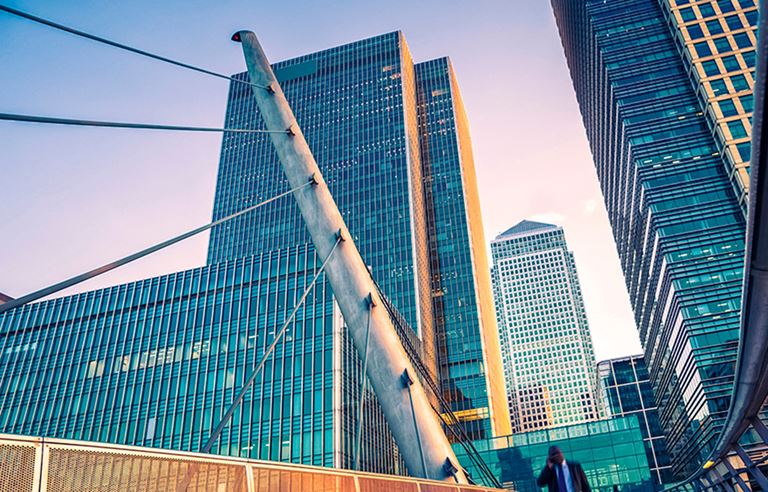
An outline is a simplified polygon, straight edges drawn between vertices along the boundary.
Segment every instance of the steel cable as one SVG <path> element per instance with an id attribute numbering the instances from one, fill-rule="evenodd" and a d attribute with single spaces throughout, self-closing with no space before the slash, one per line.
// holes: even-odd
<path id="1" fill-rule="evenodd" d="M 250 81 L 240 80 L 233 77 L 189 64 L 120 43 L 57 23 L 4 5 L 0 5 L 0 10 L 15 16 L 19 17 L 74 35 L 130 52 L 176 66 L 233 82 L 250 86 L 269 90 L 269 88 L 251 83 Z"/>
<path id="2" fill-rule="evenodd" d="M 0 305 L 0 314 L 68 288 L 112 270 L 193 236 L 251 211 L 313 184 L 314 180 L 309 180 L 307 183 L 277 195 L 254 205 L 165 241 L 125 257 L 45 288 L 10 301 Z"/>

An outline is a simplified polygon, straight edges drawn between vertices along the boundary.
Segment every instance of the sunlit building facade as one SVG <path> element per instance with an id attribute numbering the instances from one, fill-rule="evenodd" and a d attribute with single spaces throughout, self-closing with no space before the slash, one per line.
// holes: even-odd
<path id="1" fill-rule="evenodd" d="M 505 387 L 502 372 L 501 354 L 493 305 L 490 275 L 467 118 L 452 65 L 447 57 L 416 64 L 417 95 L 420 143 L 424 172 L 425 204 L 433 313 L 437 344 L 438 363 L 443 392 L 470 438 L 479 438 L 505 434 L 511 431 L 505 400 Z"/>
<path id="2" fill-rule="evenodd" d="M 491 244 L 493 263 L 492 275 L 510 412 L 515 433 L 592 421 L 602 416 L 598 398 L 594 351 L 573 255 L 567 248 L 563 228 L 554 225 L 524 220 L 496 237 Z"/>
<path id="3" fill-rule="evenodd" d="M 754 75 L 756 51 L 756 31 L 758 12 L 756 0 L 686 1 L 673 1 L 667 0 L 661 3 L 668 22 L 672 27 L 676 43 L 691 77 L 700 103 L 715 137 L 733 189 L 745 214 L 749 188 L 749 170 L 752 124 Z"/>
<path id="4" fill-rule="evenodd" d="M 737 350 L 744 247 L 744 205 L 748 156 L 749 98 L 754 67 L 754 50 L 744 39 L 753 42 L 754 2 L 750 0 L 687 1 L 581 0 L 552 0 L 552 4 L 612 228 L 658 406 L 660 422 L 666 436 L 674 474 L 687 474 L 697 469 L 707 457 L 727 413 Z M 736 107 L 736 113 L 724 117 L 722 103 Z M 705 55 L 704 44 L 713 52 Z"/>
<path id="5" fill-rule="evenodd" d="M 362 255 L 380 286 L 422 340 L 423 358 L 469 435 L 477 438 L 509 432 L 498 341 L 468 125 L 452 64 L 445 58 L 414 64 L 402 33 L 394 32 L 273 64 L 275 73 Z M 217 219 L 288 189 L 268 134 L 230 134 L 224 136 L 213 216 Z M 212 231 L 208 260 L 215 262 L 310 240 L 295 203 L 281 200 Z M 261 128 L 260 116 L 246 84 L 231 84 L 226 120 L 229 127 Z"/>
<path id="6" fill-rule="evenodd" d="M 659 421 L 657 408 L 647 369 L 642 355 L 637 355 L 598 362 L 598 372 L 604 404 L 609 417 L 635 415 L 638 420 L 652 477 L 658 486 L 673 481 L 665 437 Z"/>

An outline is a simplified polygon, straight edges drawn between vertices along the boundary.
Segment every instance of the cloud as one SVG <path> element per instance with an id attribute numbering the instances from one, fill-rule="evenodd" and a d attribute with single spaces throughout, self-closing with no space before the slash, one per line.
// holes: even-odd
<path id="1" fill-rule="evenodd" d="M 594 198 L 590 198 L 582 202 L 583 210 L 584 215 L 590 215 L 597 211 L 598 207 L 600 203 L 598 199 Z"/>

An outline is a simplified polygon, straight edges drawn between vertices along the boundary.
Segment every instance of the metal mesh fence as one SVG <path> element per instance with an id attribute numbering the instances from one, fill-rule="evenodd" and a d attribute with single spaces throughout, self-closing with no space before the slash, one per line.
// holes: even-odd
<path id="1" fill-rule="evenodd" d="M 494 489 L 463 486 L 404 477 L 380 475 L 274 462 L 265 462 L 155 449 L 19 436 L 0 435 L 0 492 L 63 492 L 67 491 L 102 492 L 140 491 L 145 492 L 185 490 L 189 492 L 264 492 L 268 491 L 291 492 L 489 492 Z"/>
<path id="2" fill-rule="evenodd" d="M 31 492 L 37 490 L 35 472 L 37 460 L 37 446 L 33 443 L 7 443 L 0 440 L 0 492 Z"/>
<path id="3" fill-rule="evenodd" d="M 116 453 L 100 450 L 95 451 L 79 449 L 53 447 L 48 451 L 47 492 L 80 491 L 91 492 L 146 491 L 172 491 L 190 475 L 187 492 L 210 491 L 247 491 L 246 467 L 242 465 L 231 465 L 216 463 L 199 463 L 181 460 L 131 454 Z"/>

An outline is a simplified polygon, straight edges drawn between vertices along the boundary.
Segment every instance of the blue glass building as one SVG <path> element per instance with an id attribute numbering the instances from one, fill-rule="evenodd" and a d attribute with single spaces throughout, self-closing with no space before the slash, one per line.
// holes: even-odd
<path id="1" fill-rule="evenodd" d="M 468 433 L 476 438 L 509 432 L 500 353 L 467 119 L 450 59 L 444 58 L 414 64 L 402 33 L 394 32 L 273 64 L 273 68 L 328 185 L 363 256 L 380 286 L 422 340 L 423 358 Z M 288 189 L 267 134 L 227 134 L 223 142 L 214 209 L 214 220 Z M 296 205 L 290 201 L 277 201 L 212 232 L 208 260 L 213 262 L 309 241 Z M 241 128 L 261 128 L 260 117 L 247 85 L 231 84 L 226 120 L 227 126 Z"/>
<path id="2" fill-rule="evenodd" d="M 432 329 L 420 155 L 418 149 L 414 69 L 402 33 L 395 32 L 274 64 L 273 68 L 308 143 L 363 257 L 380 285 L 412 326 L 427 330 Z M 223 140 L 213 213 L 214 221 L 289 189 L 269 135 L 228 133 Z M 209 263 L 258 253 L 310 241 L 296 204 L 291 200 L 280 200 L 212 231 L 208 256 Z M 225 126 L 235 128 L 261 128 L 263 124 L 249 85 L 233 83 L 230 87 Z M 433 334 L 423 333 L 426 340 L 433 341 Z M 247 73 L 234 76 L 246 81 Z"/>
<path id="3" fill-rule="evenodd" d="M 598 363 L 598 371 L 603 396 L 608 414 L 613 417 L 633 415 L 637 417 L 645 446 L 646 454 L 653 479 L 659 485 L 672 482 L 669 453 L 667 452 L 666 439 L 660 425 L 657 408 L 646 365 L 642 355 L 605 360 Z"/>
<path id="4" fill-rule="evenodd" d="M 81 294 L 28 305 L 0 316 L 0 432 L 197 451 L 204 444 L 253 365 L 259 360 L 320 266 L 311 246 L 301 245 Z M 318 282 L 253 386 L 213 450 L 219 454 L 338 467 L 351 466 L 354 432 L 362 369 L 327 284 Z M 374 398 L 367 396 L 363 467 L 392 473 L 399 470 L 393 443 Z"/>
<path id="5" fill-rule="evenodd" d="M 545 466 L 549 447 L 555 444 L 561 448 L 567 460 L 577 461 L 582 465 L 592 492 L 651 492 L 655 490 L 644 450 L 640 425 L 635 415 L 547 429 L 539 430 L 475 441 L 473 444 L 496 477 L 503 484 L 505 489 L 517 492 L 539 492 L 543 489 L 536 486 L 536 478 Z M 467 465 L 473 476 L 480 476 L 479 472 L 462 447 L 454 446 L 458 459 Z"/>
<path id="6" fill-rule="evenodd" d="M 734 194 L 733 167 L 724 161 L 725 143 L 736 140 L 714 138 L 708 113 L 712 98 L 699 96 L 698 88 L 704 77 L 707 90 L 718 79 L 728 90 L 736 86 L 721 73 L 689 72 L 690 61 L 683 61 L 692 38 L 679 28 L 679 7 L 689 1 L 581 0 L 552 0 L 552 4 L 600 182 L 659 409 L 659 415 L 672 458 L 673 474 L 687 474 L 702 464 L 727 413 L 737 349 L 745 224 L 738 192 Z M 722 29 L 726 18 L 738 7 L 741 30 L 749 29 L 746 12 L 754 10 L 753 0 L 696 1 L 695 18 L 711 10 Z M 753 69 L 753 47 L 731 43 L 733 35 L 727 33 L 721 48 L 737 52 L 747 74 Z"/>

